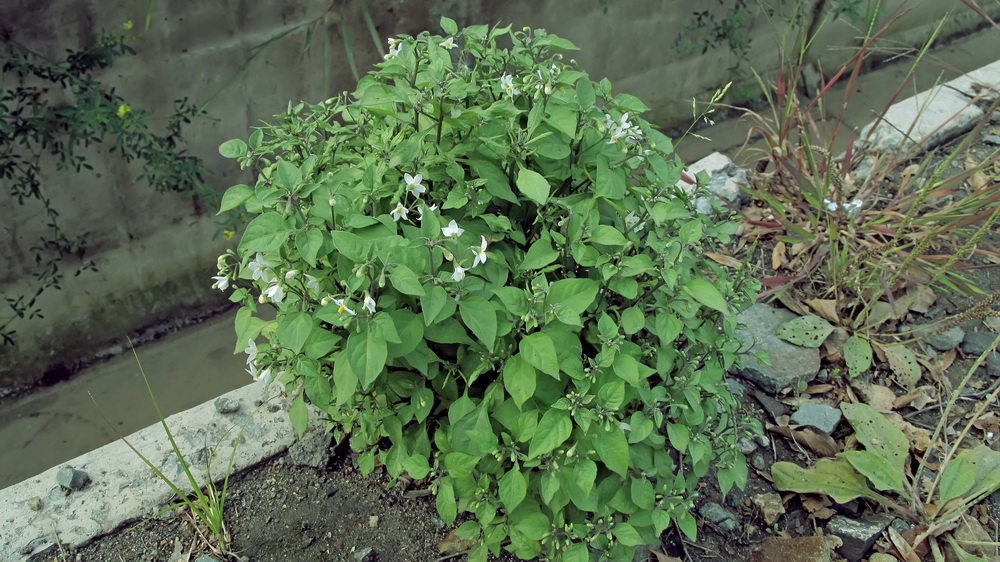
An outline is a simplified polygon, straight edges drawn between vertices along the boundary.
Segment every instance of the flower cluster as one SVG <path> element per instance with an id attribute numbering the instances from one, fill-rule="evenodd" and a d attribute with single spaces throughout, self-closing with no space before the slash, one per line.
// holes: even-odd
<path id="1" fill-rule="evenodd" d="M 642 131 L 637 125 L 633 125 L 629 120 L 629 113 L 622 114 L 619 120 L 613 119 L 610 114 L 605 114 L 604 128 L 612 133 L 607 143 L 610 144 L 616 144 L 623 141 L 636 142 L 642 137 Z"/>

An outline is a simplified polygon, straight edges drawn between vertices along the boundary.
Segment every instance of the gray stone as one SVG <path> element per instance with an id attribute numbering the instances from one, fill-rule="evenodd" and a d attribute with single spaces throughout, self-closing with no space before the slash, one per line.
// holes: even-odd
<path id="1" fill-rule="evenodd" d="M 213 558 L 210 556 L 206 554 L 202 554 L 194 561 L 197 562 L 218 562 L 217 559 Z"/>
<path id="2" fill-rule="evenodd" d="M 750 500 L 755 509 L 767 525 L 773 525 L 785 511 L 780 494 L 770 493 L 758 494 L 751 496 Z"/>
<path id="3" fill-rule="evenodd" d="M 759 435 L 754 436 L 754 439 L 759 447 L 766 447 L 770 446 L 770 439 L 766 435 L 762 434 L 757 434 Z"/>
<path id="4" fill-rule="evenodd" d="M 223 414 L 229 414 L 238 412 L 241 407 L 240 401 L 224 396 L 215 400 L 214 404 L 218 413 Z"/>
<path id="5" fill-rule="evenodd" d="M 977 357 L 983 353 L 988 349 L 990 349 L 997 335 L 990 332 L 970 332 L 965 335 L 961 345 L 963 352 L 973 355 Z"/>
<path id="6" fill-rule="evenodd" d="M 736 380 L 731 378 L 727 378 L 726 383 L 729 391 L 733 396 L 738 397 L 742 397 L 746 392 L 746 387 Z"/>
<path id="7" fill-rule="evenodd" d="M 857 519 L 853 519 L 838 515 L 831 518 L 828 523 L 826 529 L 827 533 L 838 536 L 844 542 L 838 550 L 840 554 L 852 562 L 858 562 L 865 556 L 894 518 L 891 514 L 879 514 Z"/>
<path id="8" fill-rule="evenodd" d="M 74 491 L 83 489 L 90 480 L 89 476 L 86 472 L 67 466 L 60 468 L 56 476 L 56 480 L 59 485 L 63 487 Z"/>
<path id="9" fill-rule="evenodd" d="M 1000 378 L 1000 353 L 995 351 L 988 354 L 986 360 L 986 364 L 987 374 L 992 378 Z"/>
<path id="10" fill-rule="evenodd" d="M 743 437 L 742 437 L 736 442 L 736 447 L 739 452 L 747 456 L 753 453 L 757 448 L 757 444 L 753 440 Z"/>
<path id="11" fill-rule="evenodd" d="M 737 516 L 719 504 L 714 502 L 710 502 L 701 506 L 698 510 L 699 514 L 709 522 L 714 524 L 725 531 L 731 531 L 735 529 L 738 523 Z"/>
<path id="12" fill-rule="evenodd" d="M 1000 490 L 998 490 L 989 495 L 985 500 L 985 504 L 988 515 L 995 521 L 1000 521 Z"/>
<path id="13" fill-rule="evenodd" d="M 809 402 L 805 402 L 800 405 L 798 410 L 791 416 L 791 420 L 796 424 L 813 426 L 825 432 L 829 435 L 832 434 L 839 424 L 842 418 L 842 414 L 839 409 L 826 405 Z"/>
<path id="14" fill-rule="evenodd" d="M 354 553 L 353 559 L 358 562 L 375 562 L 378 560 L 378 556 L 375 550 L 371 547 L 366 547 Z"/>
<path id="15" fill-rule="evenodd" d="M 965 332 L 960 326 L 956 326 L 937 334 L 929 335 L 925 334 L 933 334 L 936 330 L 934 326 L 928 326 L 926 329 L 921 326 L 911 326 L 914 336 L 938 351 L 948 351 L 956 348 L 965 338 Z"/>
<path id="16" fill-rule="evenodd" d="M 289 458 L 294 464 L 320 468 L 325 467 L 329 460 L 329 454 L 328 449 L 332 439 L 332 435 L 324 431 L 315 431 L 307 433 L 301 440 L 294 443 L 289 449 Z"/>
<path id="17" fill-rule="evenodd" d="M 993 134 L 982 134 L 982 140 L 988 144 L 996 145 L 1000 145 L 1000 136 Z"/>
<path id="18" fill-rule="evenodd" d="M 32 497 L 27 499 L 25 503 L 28 508 L 32 511 L 40 511 L 42 507 L 42 502 L 41 498 L 37 496 Z"/>
<path id="19" fill-rule="evenodd" d="M 793 312 L 758 303 L 750 307 L 739 315 L 739 322 L 744 325 L 737 330 L 736 335 L 742 344 L 741 355 L 743 366 L 736 374 L 755 383 L 767 392 L 775 392 L 781 389 L 795 386 L 801 382 L 809 382 L 814 379 L 820 368 L 819 349 L 797 346 L 777 338 L 776 331 L 778 326 L 797 317 Z M 758 351 L 764 352 L 770 360 L 771 365 L 761 364 L 753 354 Z"/>
<path id="20" fill-rule="evenodd" d="M 714 215 L 713 204 L 720 205 L 723 210 L 728 209 L 739 210 L 742 204 L 743 189 L 740 187 L 748 182 L 746 170 L 736 166 L 728 156 L 715 152 L 699 160 L 688 167 L 687 174 L 693 177 L 700 172 L 704 172 L 710 177 L 706 187 L 715 197 L 698 196 L 695 201 L 697 212 L 706 215 Z M 682 180 L 677 183 L 678 187 L 688 193 L 694 193 L 696 187 Z"/>
<path id="21" fill-rule="evenodd" d="M 919 144 L 925 149 L 937 146 L 958 135 L 973 128 L 983 116 L 983 112 L 978 107 L 969 104 L 967 98 L 951 89 L 941 85 L 906 99 L 891 106 L 872 131 L 875 121 L 864 127 L 859 135 L 860 139 L 867 139 L 866 148 L 895 153 L 904 153 Z"/>

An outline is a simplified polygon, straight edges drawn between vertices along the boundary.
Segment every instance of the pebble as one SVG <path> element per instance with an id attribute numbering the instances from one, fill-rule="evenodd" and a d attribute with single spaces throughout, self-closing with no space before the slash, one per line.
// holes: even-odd
<path id="1" fill-rule="evenodd" d="M 240 401 L 224 396 L 215 400 L 214 404 L 218 413 L 223 414 L 229 414 L 238 412 L 241 407 Z"/>
<path id="2" fill-rule="evenodd" d="M 72 467 L 66 466 L 59 470 L 56 476 L 57 483 L 64 488 L 72 490 L 81 490 L 90 480 L 89 475 L 84 471 Z"/>
<path id="3" fill-rule="evenodd" d="M 375 515 L 373 515 L 369 517 L 368 521 L 369 527 L 374 529 L 378 527 L 379 520 L 379 516 Z"/>
<path id="4" fill-rule="evenodd" d="M 962 351 L 966 353 L 977 357 L 983 353 L 992 346 L 994 340 L 997 336 L 990 332 L 968 332 L 961 345 Z"/>
<path id="5" fill-rule="evenodd" d="M 698 513 L 708 521 L 715 524 L 724 531 L 731 531 L 735 529 L 738 524 L 738 519 L 733 513 L 717 503 L 710 502 L 703 505 L 698 509 Z"/>
<path id="6" fill-rule="evenodd" d="M 357 562 L 375 562 L 378 558 L 377 554 L 372 547 L 366 547 L 354 553 L 353 558 Z"/>
<path id="7" fill-rule="evenodd" d="M 41 498 L 37 496 L 32 496 L 34 497 L 28 498 L 25 502 L 28 508 L 32 511 L 40 511 L 42 507 L 42 502 Z"/>
<path id="8" fill-rule="evenodd" d="M 744 437 L 742 437 L 737 441 L 736 446 L 737 450 L 741 453 L 745 455 L 749 455 L 753 453 L 757 448 L 757 444 L 753 441 Z"/>

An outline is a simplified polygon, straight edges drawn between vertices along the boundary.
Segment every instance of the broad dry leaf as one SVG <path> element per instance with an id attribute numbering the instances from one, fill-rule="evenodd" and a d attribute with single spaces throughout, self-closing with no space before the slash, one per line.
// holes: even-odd
<path id="1" fill-rule="evenodd" d="M 833 504 L 827 495 L 800 494 L 800 499 L 803 506 L 809 513 L 814 513 L 825 507 L 829 507 Z"/>
<path id="2" fill-rule="evenodd" d="M 896 427 L 902 431 L 909 441 L 912 449 L 916 451 L 925 451 L 930 445 L 931 433 L 930 431 L 913 425 L 896 412 L 890 412 L 884 414 L 889 421 Z"/>
<path id="3" fill-rule="evenodd" d="M 983 431 L 987 435 L 987 440 L 991 442 L 1000 436 L 1000 418 L 996 412 L 991 412 L 981 416 L 973 422 L 973 426 Z M 990 434 L 992 434 L 992 438 L 990 438 Z"/>
<path id="4" fill-rule="evenodd" d="M 910 405 L 917 409 L 923 409 L 929 404 L 938 401 L 938 391 L 936 387 L 928 385 L 923 385 L 911 391 L 904 395 L 897 398 L 894 403 L 894 409 L 899 409 L 904 407 Z"/>
<path id="5" fill-rule="evenodd" d="M 803 302 L 815 311 L 817 315 L 833 323 L 839 323 L 839 316 L 837 304 L 837 301 L 833 299 L 809 299 Z"/>
<path id="6" fill-rule="evenodd" d="M 832 390 L 835 388 L 833 384 L 818 384 L 814 385 L 810 385 L 805 389 L 805 393 L 810 395 L 817 394 L 823 394 Z"/>
<path id="7" fill-rule="evenodd" d="M 889 526 L 885 531 L 889 537 L 892 544 L 896 549 L 897 558 L 905 562 L 921 562 L 921 558 L 914 550 L 908 542 L 893 527 Z"/>
<path id="8" fill-rule="evenodd" d="M 799 300 L 790 294 L 790 291 L 781 291 L 775 296 L 785 307 L 801 316 L 807 316 L 811 314 L 808 308 Z"/>
<path id="9" fill-rule="evenodd" d="M 820 429 L 811 426 L 801 425 L 775 425 L 769 424 L 765 427 L 768 430 L 791 439 L 796 442 L 809 448 L 820 456 L 829 457 L 836 455 L 840 450 L 836 443 L 830 436 Z"/>
<path id="10" fill-rule="evenodd" d="M 684 562 L 680 558 L 669 556 L 665 554 L 658 551 L 650 551 L 650 556 L 647 561 L 664 562 Z"/>
<path id="11" fill-rule="evenodd" d="M 460 553 L 468 550 L 476 544 L 471 541 L 459 538 L 456 534 L 455 530 L 452 530 L 447 536 L 438 543 L 438 547 L 439 553 L 443 554 Z"/>
<path id="12" fill-rule="evenodd" d="M 814 518 L 822 520 L 828 520 L 838 513 L 833 509 L 829 507 L 824 507 L 812 514 Z"/>
<path id="13" fill-rule="evenodd" d="M 985 173 L 981 169 L 973 173 L 969 180 L 969 184 L 972 190 L 976 191 L 980 190 L 988 184 L 989 180 Z M 981 165 L 970 155 L 967 155 L 965 163 L 965 170 L 967 171 L 974 170 Z"/>
<path id="14" fill-rule="evenodd" d="M 731 256 L 727 255 L 710 252 L 706 252 L 705 255 L 720 265 L 734 267 L 742 267 L 743 262 Z"/>
<path id="15" fill-rule="evenodd" d="M 772 269 L 776 270 L 780 269 L 785 261 L 785 249 L 786 247 L 784 242 L 777 242 L 772 251 L 771 261 Z"/>
<path id="16" fill-rule="evenodd" d="M 856 381 L 851 384 L 858 392 L 861 396 L 864 402 L 880 413 L 893 412 L 896 396 L 892 390 L 886 387 L 862 381 Z"/>
<path id="17" fill-rule="evenodd" d="M 925 285 L 920 285 L 916 286 L 912 286 L 907 289 L 907 293 L 905 298 L 909 303 L 909 310 L 923 314 L 927 314 L 930 308 L 936 302 L 936 295 L 932 289 Z"/>

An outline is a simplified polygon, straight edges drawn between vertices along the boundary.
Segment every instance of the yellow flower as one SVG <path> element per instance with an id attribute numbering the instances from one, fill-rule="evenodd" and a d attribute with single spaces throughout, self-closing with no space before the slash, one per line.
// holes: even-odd
<path id="1" fill-rule="evenodd" d="M 235 232 L 231 230 L 226 230 L 224 231 L 223 232 L 223 237 L 225 240 L 229 240 L 233 238 L 235 234 Z"/>
<path id="2" fill-rule="evenodd" d="M 122 28 L 124 31 L 128 31 L 132 29 L 133 25 L 133 23 L 130 19 L 129 21 L 127 21 L 122 24 Z"/>
<path id="3" fill-rule="evenodd" d="M 126 104 L 121 104 L 117 110 L 117 117 L 122 118 L 126 115 L 131 112 L 130 106 Z"/>

